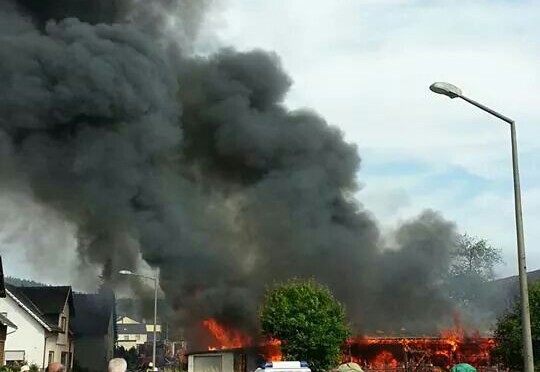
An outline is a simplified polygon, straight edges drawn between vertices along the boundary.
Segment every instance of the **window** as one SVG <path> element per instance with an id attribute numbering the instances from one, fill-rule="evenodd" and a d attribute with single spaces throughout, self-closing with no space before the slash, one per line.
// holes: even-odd
<path id="1" fill-rule="evenodd" d="M 5 350 L 5 361 L 8 362 L 23 362 L 25 359 L 25 351 L 23 350 Z"/>
<path id="2" fill-rule="evenodd" d="M 68 352 L 62 352 L 61 355 L 61 362 L 64 366 L 68 367 Z"/>
<path id="3" fill-rule="evenodd" d="M 48 358 L 48 363 L 49 365 L 53 363 L 54 363 L 54 351 L 49 351 Z"/>
<path id="4" fill-rule="evenodd" d="M 125 340 L 129 340 L 129 335 L 124 335 L 123 338 Z"/>
<path id="5" fill-rule="evenodd" d="M 62 316 L 61 319 L 61 328 L 63 333 L 67 332 L 66 331 L 66 325 L 67 321 L 65 316 Z"/>

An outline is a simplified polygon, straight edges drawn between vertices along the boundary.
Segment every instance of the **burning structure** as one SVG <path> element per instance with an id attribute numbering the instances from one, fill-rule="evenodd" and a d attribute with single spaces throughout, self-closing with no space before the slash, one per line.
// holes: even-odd
<path id="1" fill-rule="evenodd" d="M 460 363 L 468 363 L 476 367 L 486 367 L 491 366 L 490 350 L 495 346 L 495 339 L 481 335 L 477 333 L 468 334 L 457 324 L 454 328 L 441 332 L 438 336 L 428 337 L 366 337 L 350 338 L 343 347 L 342 362 L 354 362 L 368 369 L 383 370 L 394 370 L 400 368 L 409 371 L 422 371 L 429 366 L 447 370 L 453 365 Z M 191 371 L 201 372 L 210 363 L 223 363 L 222 358 L 229 367 L 222 369 L 224 371 L 244 372 L 253 370 L 264 361 L 278 361 L 282 359 L 279 340 L 271 340 L 255 345 L 251 338 L 232 328 L 227 328 L 220 324 L 214 319 L 208 319 L 201 324 L 213 338 L 207 351 L 195 352 L 190 355 Z M 199 368 L 195 368 L 195 363 L 198 359 L 200 364 Z"/>
<path id="2" fill-rule="evenodd" d="M 404 327 L 417 333 L 432 333 L 450 325 L 453 302 L 441 287 L 449 268 L 457 238 L 456 224 L 429 210 L 395 228 L 390 245 L 381 236 L 375 217 L 356 200 L 360 159 L 355 145 L 346 142 L 342 133 L 311 110 L 289 110 L 283 102 L 292 83 L 275 54 L 259 51 L 240 52 L 227 47 L 205 56 L 194 55 L 192 47 L 210 0 L 41 0 L 0 0 L 0 173 L 3 195 L 18 195 L 43 205 L 74 226 L 79 264 L 75 286 L 86 287 L 94 285 L 97 269 L 112 286 L 130 286 L 114 275 L 120 268 L 134 270 L 145 265 L 160 268 L 160 285 L 174 315 L 172 321 L 186 330 L 186 337 L 201 347 L 205 344 L 199 333 L 200 322 L 211 317 L 251 335 L 257 335 L 256 310 L 265 287 L 275 279 L 275 272 L 260 268 L 279 267 L 279 278 L 312 277 L 329 286 L 346 307 L 358 335 L 381 330 L 389 332 Z M 56 261 L 44 262 L 52 253 L 35 260 L 35 265 L 55 267 Z M 232 348 L 246 340 L 233 337 Z M 135 283 L 133 290 L 142 293 L 142 284 Z"/>

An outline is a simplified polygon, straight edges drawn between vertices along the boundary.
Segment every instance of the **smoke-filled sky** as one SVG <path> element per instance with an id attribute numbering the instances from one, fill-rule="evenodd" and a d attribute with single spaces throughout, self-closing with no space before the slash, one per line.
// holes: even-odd
<path id="1" fill-rule="evenodd" d="M 517 273 L 509 133 L 504 124 L 464 102 L 433 95 L 427 88 L 433 81 L 448 81 L 462 88 L 465 94 L 514 118 L 518 124 L 518 130 L 525 230 L 529 269 L 540 269 L 540 232 L 537 227 L 540 223 L 540 114 L 537 101 L 540 94 L 539 55 L 540 5 L 537 1 L 475 0 L 463 2 L 406 0 L 324 1 L 257 1 L 229 0 L 219 16 L 220 38 L 241 48 L 262 47 L 277 51 L 295 83 L 287 101 L 292 106 L 315 106 L 329 121 L 343 129 L 348 139 L 358 144 L 363 160 L 360 178 L 365 187 L 359 194 L 363 203 L 375 213 L 383 224 L 390 224 L 415 214 L 422 208 L 434 207 L 458 223 L 460 229 L 487 239 L 502 249 L 506 264 L 496 269 L 499 277 Z"/>
<path id="2" fill-rule="evenodd" d="M 430 95 L 426 87 L 434 80 L 450 80 L 496 107 L 505 107 L 520 122 L 526 227 L 532 232 L 534 193 L 534 116 L 521 104 L 534 95 L 531 73 L 521 89 L 513 72 L 527 73 L 520 54 L 494 49 L 479 34 L 499 24 L 484 14 L 481 23 L 470 17 L 478 8 L 450 9 L 423 3 L 345 2 L 282 2 L 90 0 L 75 3 L 63 0 L 50 7 L 24 0 L 0 0 L 0 77 L 5 82 L 0 89 L 1 196 L 2 248 L 7 274 L 92 289 L 100 274 L 117 286 L 127 284 L 111 273 L 123 268 L 146 270 L 149 266 L 161 268 L 161 286 L 180 323 L 189 326 L 210 315 L 251 330 L 262 290 L 276 279 L 311 275 L 329 286 L 346 305 L 356 329 L 399 328 L 428 332 L 452 318 L 451 303 L 438 286 L 446 273 L 459 229 L 489 239 L 506 250 L 507 261 L 512 265 L 513 235 L 509 154 L 503 126 L 461 104 Z M 507 41 L 514 48 L 527 45 L 527 37 Z M 521 95 L 503 96 L 501 86 Z M 505 15 L 502 2 L 493 17 Z M 521 35 L 528 22 L 520 21 Z"/>

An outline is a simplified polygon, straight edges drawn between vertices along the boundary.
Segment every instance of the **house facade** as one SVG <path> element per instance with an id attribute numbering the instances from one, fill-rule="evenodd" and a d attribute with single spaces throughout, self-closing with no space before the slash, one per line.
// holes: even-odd
<path id="1" fill-rule="evenodd" d="M 73 335 L 70 329 L 71 318 L 74 314 L 73 301 L 71 287 L 17 287 L 6 284 L 6 301 L 0 302 L 0 313 L 5 314 L 17 327 L 16 331 L 8 333 L 5 343 L 5 362 L 24 361 L 30 364 L 35 364 L 45 369 L 50 363 L 57 362 L 64 364 L 68 369 L 72 368 L 74 348 Z"/>
<path id="2" fill-rule="evenodd" d="M 114 356 L 115 338 L 115 299 L 113 291 L 102 289 L 98 294 L 74 294 L 74 304 L 76 315 L 73 320 L 73 330 L 75 337 L 75 347 L 79 352 L 75 353 L 74 364 L 87 371 L 106 371 L 108 362 Z"/>
<path id="3" fill-rule="evenodd" d="M 129 317 L 125 316 L 120 316 L 117 321 L 118 341 L 117 340 L 118 347 L 122 347 L 127 350 L 134 348 L 138 348 L 139 346 L 144 345 L 147 341 L 147 334 L 146 325 Z"/>
<path id="4" fill-rule="evenodd" d="M 118 347 L 123 347 L 127 350 L 134 348 L 138 348 L 148 342 L 153 342 L 153 333 L 154 327 L 153 323 L 149 324 L 144 320 L 141 322 L 127 316 L 120 316 L 117 320 L 118 342 Z M 156 340 L 161 341 L 161 325 L 157 324 L 156 327 Z"/>

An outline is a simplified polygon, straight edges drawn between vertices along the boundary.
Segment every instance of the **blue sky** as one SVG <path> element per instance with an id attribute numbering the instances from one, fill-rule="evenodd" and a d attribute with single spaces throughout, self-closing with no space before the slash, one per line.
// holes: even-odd
<path id="1" fill-rule="evenodd" d="M 465 94 L 514 118 L 518 125 L 527 255 L 530 270 L 540 268 L 540 172 L 538 159 L 540 152 L 540 1 L 469 0 L 465 1 L 433 0 L 215 0 L 215 5 L 202 27 L 195 49 L 205 54 L 224 46 L 233 46 L 242 50 L 257 48 L 276 51 L 294 82 L 286 103 L 290 108 L 311 107 L 343 131 L 347 140 L 357 144 L 362 158 L 358 179 L 362 187 L 357 196 L 364 206 L 373 212 L 383 230 L 391 232 L 399 222 L 410 218 L 426 208 L 434 208 L 458 224 L 459 230 L 485 238 L 502 249 L 506 265 L 497 268 L 499 276 L 517 273 L 509 133 L 505 124 L 463 102 L 432 94 L 427 88 L 433 81 L 449 81 L 461 87 Z M 69 282 L 70 277 L 82 274 L 76 265 L 63 265 L 75 259 L 75 227 L 54 212 L 30 200 L 22 193 L 18 195 L 0 193 L 0 246 L 4 252 L 9 274 L 58 283 Z M 54 267 L 44 263 L 59 262 L 58 257 L 50 257 L 50 246 L 61 247 L 61 265 Z M 26 263 L 29 255 L 40 258 L 43 263 L 29 269 Z"/>

